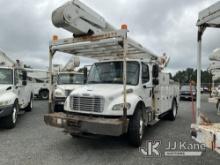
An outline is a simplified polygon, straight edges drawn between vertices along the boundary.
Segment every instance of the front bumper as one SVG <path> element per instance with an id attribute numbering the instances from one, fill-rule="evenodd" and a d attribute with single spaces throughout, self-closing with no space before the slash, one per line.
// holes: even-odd
<path id="1" fill-rule="evenodd" d="M 113 118 L 95 117 L 80 115 L 60 113 L 51 113 L 53 114 L 48 114 L 44 116 L 44 120 L 46 124 L 54 127 L 63 128 L 69 133 L 73 133 L 77 134 L 88 133 L 99 135 L 118 136 L 119 136 L 127 132 L 129 119 L 128 121 L 128 119 L 125 121 L 120 118 Z"/>
<path id="2" fill-rule="evenodd" d="M 192 124 L 191 127 L 191 136 L 196 142 L 200 143 L 205 144 L 206 147 L 212 149 L 212 151 L 215 151 L 220 154 L 220 123 L 210 123 L 212 124 L 200 125 Z"/>
<path id="3" fill-rule="evenodd" d="M 54 102 L 55 100 L 55 105 L 64 105 L 66 98 L 67 97 L 55 97 Z"/>
<path id="4" fill-rule="evenodd" d="M 192 96 L 190 95 L 182 94 L 181 93 L 180 98 L 185 99 L 192 99 Z M 196 97 L 196 95 L 193 95 L 194 100 Z"/>
<path id="5" fill-rule="evenodd" d="M 10 105 L 6 106 L 0 107 L 0 118 L 8 116 L 11 114 L 12 114 L 13 110 L 13 105 Z"/>

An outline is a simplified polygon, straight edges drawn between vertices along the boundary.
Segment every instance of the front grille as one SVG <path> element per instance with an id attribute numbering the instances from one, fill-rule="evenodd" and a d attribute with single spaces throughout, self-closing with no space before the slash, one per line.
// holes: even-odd
<path id="1" fill-rule="evenodd" d="M 71 96 L 70 102 L 70 106 L 72 110 L 77 111 L 95 112 L 99 112 L 99 113 L 103 112 L 104 108 L 104 99 L 105 98 L 96 96 L 92 97 L 87 97 L 81 96 L 83 97 L 75 96 Z"/>

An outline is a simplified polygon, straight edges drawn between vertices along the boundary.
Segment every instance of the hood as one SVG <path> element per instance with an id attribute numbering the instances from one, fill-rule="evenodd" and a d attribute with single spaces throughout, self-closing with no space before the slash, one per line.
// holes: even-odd
<path id="1" fill-rule="evenodd" d="M 57 88 L 65 91 L 66 90 L 74 90 L 82 86 L 83 85 L 78 85 L 72 84 L 74 85 L 57 85 Z"/>
<path id="2" fill-rule="evenodd" d="M 12 87 L 12 85 L 2 85 L 1 83 L 0 88 L 0 95 L 4 94 L 5 93 L 7 88 Z"/>
<path id="3" fill-rule="evenodd" d="M 80 95 L 91 95 L 89 96 L 95 95 L 107 97 L 119 95 L 121 95 L 123 91 L 123 85 L 117 84 L 91 84 L 89 85 L 85 85 L 84 87 L 80 88 L 79 88 L 71 93 L 71 95 L 75 95 L 73 94 Z M 132 88 L 132 87 L 127 86 L 127 89 Z"/>

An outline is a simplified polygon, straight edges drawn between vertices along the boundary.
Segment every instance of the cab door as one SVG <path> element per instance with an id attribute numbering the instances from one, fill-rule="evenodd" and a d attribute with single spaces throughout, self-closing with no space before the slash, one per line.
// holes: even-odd
<path id="1" fill-rule="evenodd" d="M 146 107 L 150 107 L 152 104 L 152 83 L 150 81 L 150 77 L 149 66 L 147 64 L 143 63 L 142 64 L 141 80 L 142 85 L 141 89 L 142 97 L 144 101 Z"/>
<path id="2" fill-rule="evenodd" d="M 22 82 L 20 74 L 21 76 L 21 70 L 17 69 L 14 70 L 14 75 L 15 89 L 15 93 L 17 94 L 18 98 L 19 106 L 21 107 L 23 103 L 22 100 L 21 96 L 22 90 L 21 91 L 22 87 Z"/>
<path id="3" fill-rule="evenodd" d="M 25 82 L 24 84 L 25 79 L 24 81 L 24 71 L 21 69 L 16 69 L 15 72 L 15 92 L 17 93 L 18 97 L 19 104 L 22 109 L 26 107 L 28 105 L 29 101 L 30 93 L 26 84 Z"/>

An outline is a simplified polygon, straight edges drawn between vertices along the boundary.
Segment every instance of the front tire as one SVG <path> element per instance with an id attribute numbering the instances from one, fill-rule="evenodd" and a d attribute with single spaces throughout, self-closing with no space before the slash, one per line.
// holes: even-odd
<path id="1" fill-rule="evenodd" d="M 134 114 L 130 120 L 129 123 L 128 134 L 128 138 L 131 145 L 135 147 L 139 147 L 142 143 L 142 141 L 144 133 L 144 127 L 145 129 L 144 123 L 143 114 L 141 109 L 136 109 L 135 113 Z"/>
<path id="2" fill-rule="evenodd" d="M 13 108 L 12 113 L 8 116 L 2 119 L 2 122 L 4 126 L 4 128 L 9 129 L 11 129 L 15 127 L 17 122 L 17 115 L 19 108 L 18 104 L 19 103 L 15 102 L 12 108 Z"/>
<path id="3" fill-rule="evenodd" d="M 25 109 L 26 112 L 31 112 L 33 108 L 33 98 L 31 96 L 30 101 L 28 105 Z"/>
<path id="4" fill-rule="evenodd" d="M 55 104 L 54 107 L 54 112 L 61 112 L 60 108 L 62 108 L 57 104 Z"/>

